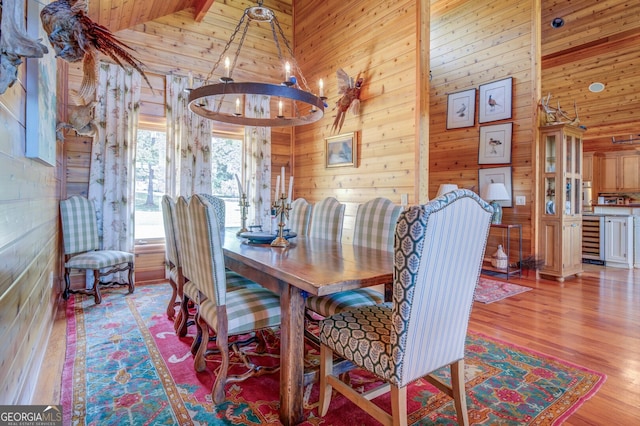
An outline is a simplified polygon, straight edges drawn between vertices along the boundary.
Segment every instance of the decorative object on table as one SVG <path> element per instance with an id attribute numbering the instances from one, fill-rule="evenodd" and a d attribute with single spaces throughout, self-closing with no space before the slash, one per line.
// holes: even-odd
<path id="1" fill-rule="evenodd" d="M 479 86 L 479 117 L 478 122 L 482 123 L 511 118 L 512 114 L 512 78 L 510 77 L 501 80 L 485 84 Z"/>
<path id="2" fill-rule="evenodd" d="M 274 202 L 271 209 L 275 209 L 275 214 L 278 219 L 278 232 L 276 238 L 271 242 L 271 246 L 278 247 L 288 247 L 290 244 L 284 233 L 284 228 L 289 217 L 289 212 L 291 209 L 291 200 L 293 188 L 294 177 L 290 175 L 288 192 L 285 196 L 285 168 L 281 167 L 281 176 L 277 176 Z"/>
<path id="3" fill-rule="evenodd" d="M 580 122 L 578 114 L 577 105 L 574 99 L 574 111 L 575 115 L 572 119 L 561 107 L 559 101 L 558 101 L 556 109 L 550 105 L 551 97 L 552 97 L 550 92 L 548 95 L 540 100 L 540 106 L 543 112 L 541 115 L 542 125 L 567 124 L 577 126 Z"/>
<path id="4" fill-rule="evenodd" d="M 236 173 L 235 177 L 237 182 L 239 194 L 239 202 L 241 217 L 241 225 L 240 230 L 237 231 L 236 235 L 240 236 L 240 234 L 248 231 L 246 223 L 248 213 L 248 209 L 250 205 L 248 201 L 248 194 L 250 187 L 249 180 L 244 188 L 241 183 L 239 178 Z"/>
<path id="5" fill-rule="evenodd" d="M 57 0 L 45 5 L 40 14 L 41 22 L 56 53 L 56 57 L 72 63 L 83 60 L 83 78 L 76 103 L 85 105 L 93 99 L 98 80 L 96 73 L 96 58 L 99 52 L 106 55 L 119 65 L 123 67 L 123 62 L 129 65 L 141 74 L 151 89 L 151 84 L 142 69 L 144 65 L 126 50 L 134 50 L 116 38 L 108 28 L 94 22 L 86 15 L 87 3 L 83 0 Z"/>
<path id="6" fill-rule="evenodd" d="M 532 290 L 532 288 L 502 281 L 490 279 L 482 276 L 480 278 L 474 294 L 474 301 L 477 302 L 487 304 L 493 303 L 518 294 Z"/>
<path id="7" fill-rule="evenodd" d="M 496 252 L 492 255 L 491 262 L 492 266 L 498 269 L 506 270 L 508 265 L 508 257 L 504 251 L 502 245 L 498 245 Z"/>
<path id="8" fill-rule="evenodd" d="M 359 114 L 360 100 L 360 94 L 363 82 L 363 79 L 359 73 L 355 80 L 348 75 L 342 68 L 337 70 L 338 91 L 341 96 L 336 105 L 337 112 L 336 117 L 332 125 L 331 132 L 340 131 L 343 125 L 347 111 L 351 112 L 354 116 Z"/>
<path id="9" fill-rule="evenodd" d="M 196 114 L 216 121 L 245 126 L 270 127 L 295 126 L 312 123 L 323 117 L 325 106 L 322 95 L 323 87 L 320 83 L 320 96 L 311 93 L 305 78 L 297 64 L 290 43 L 286 38 L 277 18 L 273 10 L 263 6 L 261 0 L 255 6 L 246 8 L 235 29 L 204 81 L 202 86 L 189 89 L 189 108 Z M 264 28 L 271 28 L 271 33 L 278 52 L 278 59 L 282 65 L 282 79 L 276 84 L 257 82 L 234 82 L 233 74 L 249 29 L 252 22 L 256 23 L 255 28 L 264 24 Z M 269 115 L 260 117 L 246 117 L 240 107 L 242 97 L 251 95 L 268 96 L 270 102 Z M 211 78 L 221 64 L 224 63 L 224 70 L 217 83 L 210 83 Z M 235 39 L 239 40 L 234 57 L 230 58 L 227 53 Z M 272 63 L 266 63 L 265 68 L 272 68 Z M 282 46 L 286 48 L 284 57 Z M 260 35 L 259 38 L 262 42 L 264 37 Z M 204 100 L 209 99 L 208 105 Z M 247 60 L 254 61 L 253 57 Z"/>
<path id="10" fill-rule="evenodd" d="M 247 239 L 249 243 L 256 244 L 270 244 L 279 237 L 279 230 L 275 232 L 254 231 L 256 232 L 251 231 L 240 233 L 239 237 Z M 297 237 L 297 233 L 291 231 L 287 229 L 283 229 L 282 237 L 287 240 Z"/>
<path id="11" fill-rule="evenodd" d="M 22 62 L 22 58 L 42 58 L 48 51 L 48 47 L 31 37 L 35 34 L 27 34 L 24 28 L 25 8 L 26 2 L 23 0 L 3 0 L 0 5 L 0 94 L 3 94 L 6 90 L 14 84 L 17 79 L 18 70 L 19 66 Z M 26 19 L 30 24 L 31 15 Z"/>
<path id="12" fill-rule="evenodd" d="M 478 164 L 506 164 L 511 163 L 512 129 L 513 122 L 503 124 L 484 126 L 480 127 L 480 136 L 478 156 Z"/>
<path id="13" fill-rule="evenodd" d="M 438 189 L 436 196 L 437 197 L 438 197 L 447 193 L 455 190 L 459 188 L 457 184 L 447 183 L 449 184 L 441 184 Z"/>
<path id="14" fill-rule="evenodd" d="M 482 198 L 490 202 L 490 204 L 494 210 L 491 223 L 494 224 L 501 224 L 502 218 L 502 206 L 497 202 L 508 200 L 510 197 L 509 193 L 508 193 L 504 183 L 498 182 L 491 182 L 486 188 Z"/>
<path id="15" fill-rule="evenodd" d="M 357 156 L 358 132 L 351 132 L 335 136 L 325 138 L 325 152 L 326 166 L 327 168 L 336 167 L 345 167 L 343 166 L 357 167 Z"/>
<path id="16" fill-rule="evenodd" d="M 470 127 L 474 126 L 475 120 L 476 88 L 459 92 L 448 94 L 447 113 L 447 129 Z"/>

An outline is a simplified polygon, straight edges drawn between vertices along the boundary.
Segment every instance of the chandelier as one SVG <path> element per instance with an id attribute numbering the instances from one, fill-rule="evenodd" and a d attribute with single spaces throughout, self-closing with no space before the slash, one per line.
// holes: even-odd
<path id="1" fill-rule="evenodd" d="M 240 125 L 267 127 L 297 126 L 312 123 L 323 117 L 325 105 L 324 101 L 322 79 L 319 84 L 319 96 L 312 94 L 303 75 L 296 62 L 290 45 L 273 11 L 262 5 L 262 1 L 258 1 L 258 5 L 247 8 L 202 86 L 188 89 L 189 95 L 188 100 L 191 111 L 203 117 L 216 121 Z M 277 48 L 279 59 L 283 66 L 283 80 L 278 84 L 262 82 L 236 82 L 233 78 L 233 73 L 251 22 L 270 24 L 273 40 Z M 245 95 L 266 95 L 270 97 L 270 115 L 265 117 L 248 117 L 243 114 Z M 210 83 L 211 78 L 221 63 L 225 65 L 218 83 Z M 240 32 L 240 38 L 234 57 L 230 59 L 227 52 Z M 283 56 L 280 38 L 288 54 L 287 59 Z"/>

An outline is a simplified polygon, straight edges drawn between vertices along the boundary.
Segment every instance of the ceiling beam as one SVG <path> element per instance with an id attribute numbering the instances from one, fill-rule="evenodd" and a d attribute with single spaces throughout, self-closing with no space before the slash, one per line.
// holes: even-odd
<path id="1" fill-rule="evenodd" d="M 197 0 L 195 6 L 195 16 L 194 18 L 195 22 L 201 22 L 213 4 L 215 0 Z"/>

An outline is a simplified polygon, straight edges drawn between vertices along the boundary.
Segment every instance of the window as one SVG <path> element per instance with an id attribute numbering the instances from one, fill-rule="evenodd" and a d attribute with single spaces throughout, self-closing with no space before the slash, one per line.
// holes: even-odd
<path id="1" fill-rule="evenodd" d="M 166 191 L 165 175 L 166 161 L 166 132 L 144 129 L 139 129 L 137 134 L 136 149 L 135 188 L 135 239 L 137 243 L 146 240 L 164 238 L 164 229 L 161 208 L 161 198 Z"/>
<path id="2" fill-rule="evenodd" d="M 225 201 L 225 223 L 226 227 L 240 227 L 241 221 L 239 205 L 239 198 L 237 183 L 235 177 L 236 173 L 242 181 L 242 151 L 243 141 L 241 136 L 229 135 L 223 136 L 217 135 L 212 138 L 212 194 L 224 199 Z"/>

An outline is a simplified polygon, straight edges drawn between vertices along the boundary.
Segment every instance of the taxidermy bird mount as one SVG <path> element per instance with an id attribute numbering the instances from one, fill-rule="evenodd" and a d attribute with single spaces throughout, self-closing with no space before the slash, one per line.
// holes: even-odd
<path id="1" fill-rule="evenodd" d="M 349 111 L 354 115 L 359 115 L 360 95 L 363 82 L 363 78 L 358 75 L 355 81 L 342 69 L 337 69 L 338 91 L 341 96 L 337 103 L 336 102 L 337 114 L 332 126 L 332 132 L 340 131 L 343 125 L 347 111 Z"/>
<path id="2" fill-rule="evenodd" d="M 56 52 L 56 56 L 68 62 L 74 62 L 83 61 L 83 78 L 78 95 L 82 100 L 76 103 L 85 105 L 92 100 L 97 85 L 96 64 L 96 56 L 98 52 L 102 53 L 108 56 L 120 66 L 124 67 L 123 62 L 128 64 L 141 74 L 151 89 L 151 84 L 142 70 L 143 64 L 132 56 L 127 50 L 134 50 L 116 38 L 109 29 L 92 21 L 86 14 L 87 4 L 84 0 L 57 0 L 43 7 L 40 16 L 43 27 L 47 33 L 49 40 Z"/>

